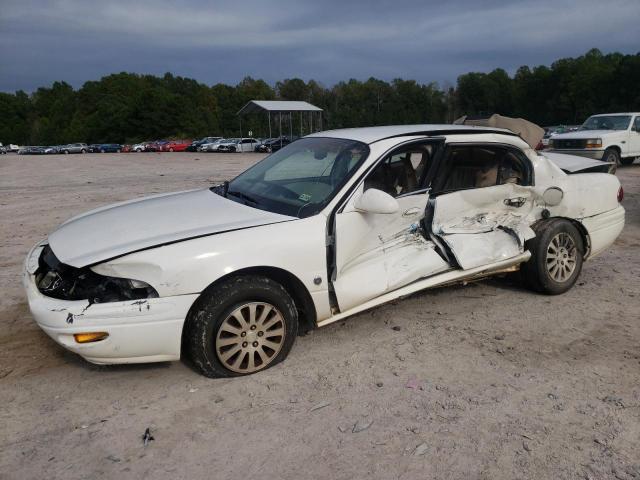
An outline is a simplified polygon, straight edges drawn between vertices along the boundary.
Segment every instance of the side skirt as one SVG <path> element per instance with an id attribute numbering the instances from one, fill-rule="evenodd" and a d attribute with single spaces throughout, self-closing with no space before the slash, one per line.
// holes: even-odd
<path id="1" fill-rule="evenodd" d="M 466 280 L 468 281 L 506 271 L 510 271 L 511 267 L 515 266 L 521 263 L 528 261 L 531 256 L 530 252 L 526 251 L 518 255 L 509 259 L 501 261 L 491 265 L 487 265 L 467 270 L 452 270 L 438 275 L 414 282 L 406 286 L 375 298 L 344 312 L 335 315 L 324 320 L 318 321 L 318 328 L 346 318 L 394 300 L 400 297 L 406 296 L 422 290 Z"/>

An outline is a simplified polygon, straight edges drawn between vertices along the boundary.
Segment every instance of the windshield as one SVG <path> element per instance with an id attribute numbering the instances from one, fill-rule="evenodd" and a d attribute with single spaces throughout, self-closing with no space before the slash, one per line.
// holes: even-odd
<path id="1" fill-rule="evenodd" d="M 293 143 L 266 158 L 231 181 L 227 191 L 227 198 L 257 208 L 286 215 L 302 218 L 314 215 L 324 208 L 369 154 L 369 149 L 367 145 L 357 141 L 331 138 L 304 138 Z"/>
<path id="2" fill-rule="evenodd" d="M 581 127 L 581 130 L 625 130 L 629 127 L 631 116 L 625 115 L 610 115 L 608 116 L 593 116 L 587 119 Z"/>

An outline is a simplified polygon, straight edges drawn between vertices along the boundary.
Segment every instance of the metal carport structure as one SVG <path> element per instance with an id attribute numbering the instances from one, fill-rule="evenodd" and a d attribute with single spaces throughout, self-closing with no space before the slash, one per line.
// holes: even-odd
<path id="1" fill-rule="evenodd" d="M 284 101 L 262 100 L 251 100 L 242 108 L 237 113 L 240 120 L 240 134 L 242 138 L 242 116 L 254 113 L 267 113 L 269 125 L 269 138 L 273 138 L 271 124 L 272 114 L 277 114 L 279 138 L 282 138 L 282 118 L 283 114 L 288 114 L 290 140 L 293 136 L 293 114 L 297 111 L 300 115 L 300 138 L 304 135 L 305 117 L 308 113 L 308 133 L 311 133 L 322 130 L 322 109 L 307 102 L 303 101 Z M 314 129 L 314 116 L 316 120 L 317 129 Z"/>

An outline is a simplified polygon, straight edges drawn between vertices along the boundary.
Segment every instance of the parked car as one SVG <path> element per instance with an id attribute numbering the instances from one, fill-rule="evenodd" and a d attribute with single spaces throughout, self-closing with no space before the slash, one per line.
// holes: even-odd
<path id="1" fill-rule="evenodd" d="M 45 154 L 45 148 L 40 146 L 25 146 L 21 148 L 20 148 L 18 152 L 19 155 L 36 155 Z"/>
<path id="2" fill-rule="evenodd" d="M 38 325 L 56 342 L 91 362 L 103 364 L 169 361 L 188 355 L 201 373 L 211 377 L 250 374 L 275 365 L 287 356 L 298 333 L 329 324 L 418 291 L 520 269 L 527 285 L 537 292 L 555 295 L 568 291 L 577 280 L 585 262 L 611 246 L 624 226 L 623 194 L 617 177 L 604 173 L 581 174 L 601 162 L 568 155 L 539 153 L 515 134 L 501 129 L 455 125 L 407 125 L 325 131 L 299 140 L 262 160 L 228 183 L 208 189 L 157 195 L 91 211 L 66 221 L 27 254 L 23 279 L 31 311 Z"/>
<path id="3" fill-rule="evenodd" d="M 265 141 L 257 147 L 259 152 L 265 153 L 269 153 L 274 152 L 279 150 L 285 146 L 289 145 L 294 140 L 288 137 L 283 136 Z"/>
<path id="4" fill-rule="evenodd" d="M 144 143 L 141 143 L 135 144 L 131 146 L 131 151 L 134 152 L 138 153 L 143 152 L 145 151 L 146 143 L 142 142 Z"/>
<path id="5" fill-rule="evenodd" d="M 158 141 L 149 142 L 145 143 L 145 151 L 148 152 L 161 152 L 164 145 L 170 143 L 166 140 L 156 140 Z"/>
<path id="6" fill-rule="evenodd" d="M 217 147 L 216 151 L 221 152 L 252 152 L 255 150 L 255 146 L 260 142 L 254 138 L 237 138 L 235 139 L 230 139 L 220 142 Z"/>
<path id="7" fill-rule="evenodd" d="M 132 145 L 126 144 L 124 145 L 122 145 L 122 153 L 128 153 L 132 152 Z"/>
<path id="8" fill-rule="evenodd" d="M 192 140 L 172 140 L 162 145 L 160 151 L 167 152 L 178 152 L 185 151 L 191 144 Z"/>
<path id="9" fill-rule="evenodd" d="M 10 144 L 5 146 L 7 152 L 18 152 L 20 148 L 18 145 L 12 144 Z"/>
<path id="10" fill-rule="evenodd" d="M 1 143 L 0 146 L 0 154 L 7 154 L 7 150 L 6 147 L 4 147 Z"/>
<path id="11" fill-rule="evenodd" d="M 120 144 L 99 144 L 98 147 L 97 152 L 100 153 L 120 153 L 122 150 L 122 145 Z"/>
<path id="12" fill-rule="evenodd" d="M 60 153 L 68 154 L 77 153 L 87 153 L 89 150 L 89 146 L 84 143 L 71 143 L 73 144 L 63 145 L 60 149 Z"/>
<path id="13" fill-rule="evenodd" d="M 218 139 L 213 141 L 209 143 L 205 143 L 200 146 L 200 151 L 203 152 L 216 152 L 221 144 L 228 141 L 228 139 L 220 138 Z"/>
<path id="14" fill-rule="evenodd" d="M 60 147 L 58 146 L 49 146 L 47 147 L 43 147 L 44 149 L 44 153 L 47 154 L 56 154 L 60 153 Z"/>
<path id="15" fill-rule="evenodd" d="M 636 157 L 640 157 L 640 112 L 633 113 L 601 114 L 592 116 L 587 119 L 578 131 L 554 135 L 550 142 L 551 151 L 583 156 L 609 163 L 615 167 L 620 164 L 627 165 L 632 164 Z"/>
<path id="16" fill-rule="evenodd" d="M 254 150 L 256 152 L 262 152 L 263 145 L 264 145 L 276 139 L 274 138 L 268 138 L 264 139 L 260 139 L 258 143 L 255 145 Z"/>
<path id="17" fill-rule="evenodd" d="M 205 137 L 205 138 L 195 141 L 192 142 L 186 149 L 186 151 L 194 152 L 198 151 L 202 151 L 202 149 L 203 145 L 210 144 L 222 139 L 222 137 Z"/>

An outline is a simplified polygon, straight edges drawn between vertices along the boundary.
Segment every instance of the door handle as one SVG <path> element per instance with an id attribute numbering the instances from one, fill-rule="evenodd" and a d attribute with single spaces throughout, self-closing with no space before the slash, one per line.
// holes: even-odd
<path id="1" fill-rule="evenodd" d="M 505 205 L 518 208 L 523 206 L 526 202 L 526 198 L 524 197 L 517 197 L 513 198 L 505 199 L 504 202 Z"/>
<path id="2" fill-rule="evenodd" d="M 413 207 L 404 211 L 403 214 L 404 217 L 413 216 L 421 212 L 423 210 L 417 207 Z"/>

